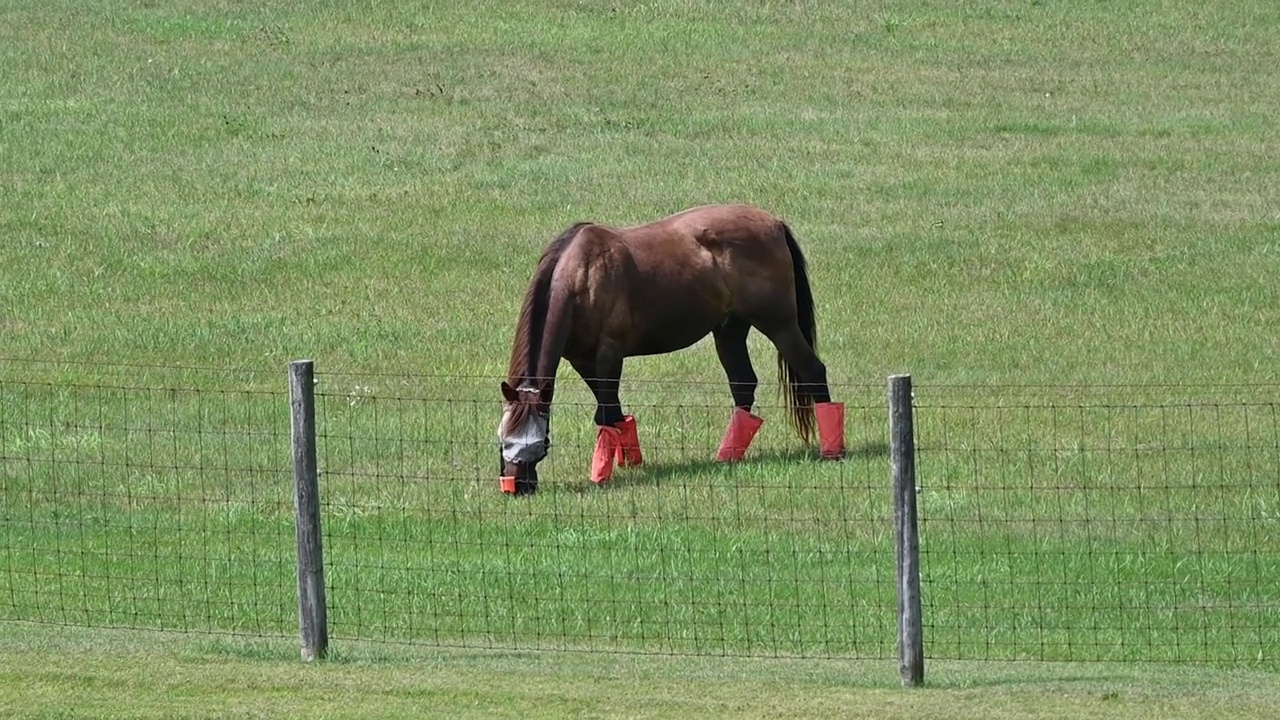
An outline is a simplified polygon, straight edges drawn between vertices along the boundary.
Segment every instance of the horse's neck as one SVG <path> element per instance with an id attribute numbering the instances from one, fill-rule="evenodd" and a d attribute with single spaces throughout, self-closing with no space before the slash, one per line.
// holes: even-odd
<path id="1" fill-rule="evenodd" d="M 530 313 L 528 317 L 532 327 L 525 329 L 528 340 L 525 344 L 522 362 L 524 377 L 516 379 L 522 382 L 539 382 L 543 380 L 554 380 L 563 355 L 569 331 L 572 312 L 565 296 L 550 289 L 542 305 L 544 313 Z"/>

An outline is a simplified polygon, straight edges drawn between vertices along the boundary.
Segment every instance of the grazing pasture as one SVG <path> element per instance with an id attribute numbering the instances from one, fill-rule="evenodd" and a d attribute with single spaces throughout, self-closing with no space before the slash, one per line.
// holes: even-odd
<path id="1" fill-rule="evenodd" d="M 1259 666 L 1232 701 L 1240 712 L 1273 705 L 1279 578 L 1280 152 L 1276 145 L 1280 9 L 1261 0 L 1230 4 L 1006 2 L 956 6 L 782 2 L 324 3 L 298 6 L 116 1 L 0 5 L 0 436 L 0 635 L 22 649 L 0 686 L 44 685 L 68 660 L 112 645 L 107 630 L 57 631 L 55 625 L 219 633 L 186 655 L 149 634 L 119 636 L 139 665 L 209 663 L 234 679 L 292 654 L 294 580 L 284 364 L 297 357 L 317 359 L 332 632 L 362 661 L 321 671 L 355 678 L 372 664 L 411 685 L 422 645 L 637 653 L 608 666 L 642 679 L 624 690 L 631 715 L 668 690 L 655 667 L 719 689 L 735 673 L 809 674 L 817 697 L 838 682 L 791 660 L 749 668 L 723 656 L 814 657 L 893 664 L 894 617 L 883 384 L 888 373 L 912 372 L 917 388 L 927 641 L 930 657 L 990 662 L 944 665 L 941 708 L 999 716 L 964 686 L 993 682 L 1005 701 L 1057 715 L 1117 694 L 1128 718 L 1161 700 L 1207 717 L 1241 676 L 1204 667 L 1177 671 L 1204 699 L 1179 693 L 1154 673 L 1093 663 L 1159 660 Z M 516 502 L 497 493 L 494 427 L 519 301 L 544 245 L 574 222 L 643 223 L 694 204 L 751 202 L 785 219 L 806 251 L 817 310 L 818 344 L 836 396 L 849 404 L 849 460 L 823 465 L 797 444 L 772 396 L 772 347 L 751 337 L 767 425 L 742 466 L 707 464 L 728 418 L 730 398 L 710 341 L 677 354 L 627 361 L 621 400 L 638 418 L 648 461 L 594 494 L 584 476 L 594 432 L 588 392 L 565 367 L 539 496 Z M 474 708 L 507 657 L 455 654 L 434 669 L 444 705 Z M 565 680 L 584 694 L 570 703 L 548 683 L 488 707 L 501 713 L 539 705 L 616 714 L 617 707 Z M 780 692 L 784 715 L 828 712 L 809 698 Z M 130 664 L 100 661 L 85 672 L 131 684 Z M 993 660 L 1077 661 L 1007 674 Z M 0 695 L 12 715 L 39 715 L 35 700 Z M 1054 683 L 1061 671 L 1087 678 L 1083 697 Z M 733 712 L 674 700 L 653 712 Z M 199 714 L 174 700 L 156 703 L 155 714 Z M 1118 692 L 1096 677 L 1105 670 L 1133 678 Z M 843 701 L 883 703 L 872 688 Z"/>

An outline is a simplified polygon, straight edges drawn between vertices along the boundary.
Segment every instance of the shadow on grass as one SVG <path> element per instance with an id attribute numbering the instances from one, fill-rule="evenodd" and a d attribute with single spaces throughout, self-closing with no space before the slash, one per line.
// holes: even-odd
<path id="1" fill-rule="evenodd" d="M 799 447 L 783 450 L 770 450 L 752 454 L 739 463 L 722 463 L 712 460 L 688 459 L 665 461 L 648 458 L 640 468 L 617 468 L 608 483 L 597 486 L 590 483 L 574 483 L 557 487 L 559 491 L 578 493 L 598 492 L 629 487 L 661 487 L 672 483 L 687 484 L 690 479 L 701 477 L 713 482 L 720 479 L 729 479 L 745 471 L 757 471 L 764 469 L 807 464 L 826 465 L 832 461 L 819 460 L 814 447 Z M 844 462 L 888 457 L 888 447 L 885 442 L 866 442 L 848 448 Z"/>

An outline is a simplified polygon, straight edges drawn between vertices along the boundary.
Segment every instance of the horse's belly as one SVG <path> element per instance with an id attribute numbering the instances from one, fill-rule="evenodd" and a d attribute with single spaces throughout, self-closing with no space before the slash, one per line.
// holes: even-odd
<path id="1" fill-rule="evenodd" d="M 684 337 L 676 339 L 668 338 L 662 338 L 651 340 L 647 339 L 633 348 L 628 355 L 635 356 L 665 354 L 686 348 L 694 344 L 708 333 L 694 337 Z"/>
<path id="2" fill-rule="evenodd" d="M 715 327 L 718 320 L 686 315 L 667 318 L 665 322 L 656 323 L 651 326 L 637 338 L 630 351 L 629 355 L 652 355 L 672 352 L 689 347 L 708 335 Z"/>

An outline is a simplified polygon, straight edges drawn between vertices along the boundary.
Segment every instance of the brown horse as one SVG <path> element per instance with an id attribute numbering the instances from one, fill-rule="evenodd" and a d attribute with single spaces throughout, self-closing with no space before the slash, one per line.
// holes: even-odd
<path id="1" fill-rule="evenodd" d="M 810 443 L 816 422 L 824 459 L 843 456 L 843 405 L 831 402 L 825 367 L 816 354 L 814 305 L 804 258 L 787 224 L 754 206 L 701 206 L 645 225 L 620 229 L 592 223 L 577 223 L 554 240 L 542 255 L 522 303 L 506 381 L 501 384 L 505 405 L 498 433 L 503 447 L 503 490 L 520 494 L 536 490 L 536 466 L 549 449 L 549 417 L 558 366 L 563 357 L 586 382 L 598 402 L 594 420 L 599 427 L 591 479 L 599 484 L 610 477 L 615 456 L 621 466 L 642 462 L 634 418 L 623 414 L 618 384 L 626 357 L 666 353 L 685 348 L 711 333 L 728 379 L 735 408 L 717 460 L 740 460 L 762 420 L 751 414 L 758 382 L 748 354 L 747 335 L 753 326 L 769 338 L 778 351 L 779 381 L 790 408 L 790 419 L 803 442 Z"/>

